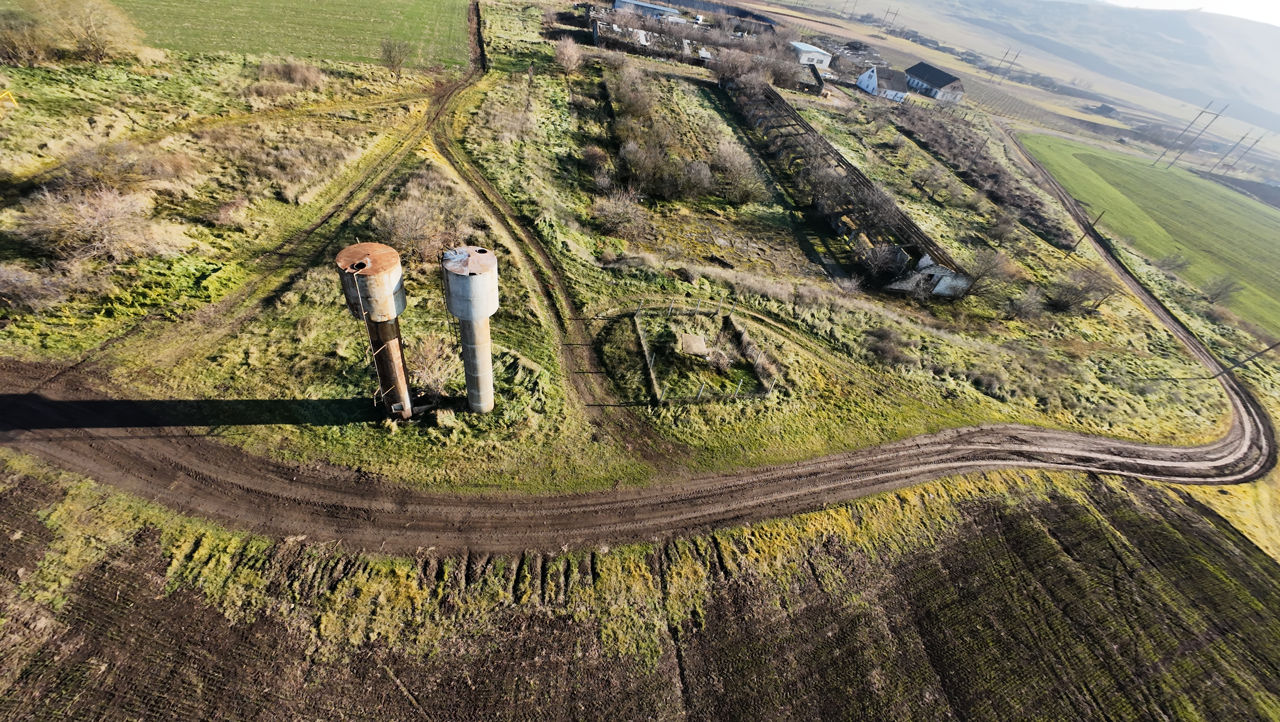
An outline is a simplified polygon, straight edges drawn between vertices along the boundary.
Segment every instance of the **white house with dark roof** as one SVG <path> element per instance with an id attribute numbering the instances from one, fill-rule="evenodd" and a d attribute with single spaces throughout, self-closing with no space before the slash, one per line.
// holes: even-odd
<path id="1" fill-rule="evenodd" d="M 821 70 L 825 70 L 829 69 L 832 58 L 832 54 L 820 48 L 807 43 L 796 41 L 790 42 L 790 44 L 797 57 L 798 61 L 802 65 L 814 65 Z"/>
<path id="2" fill-rule="evenodd" d="M 912 90 L 944 102 L 959 102 L 963 99 L 964 87 L 960 80 L 955 76 L 924 62 L 920 62 L 906 70 L 907 82 Z"/>
<path id="3" fill-rule="evenodd" d="M 860 75 L 856 83 L 857 87 L 871 95 L 882 97 L 895 102 L 904 102 L 910 90 L 907 79 L 903 73 L 887 68 L 880 68 L 872 66 Z"/>

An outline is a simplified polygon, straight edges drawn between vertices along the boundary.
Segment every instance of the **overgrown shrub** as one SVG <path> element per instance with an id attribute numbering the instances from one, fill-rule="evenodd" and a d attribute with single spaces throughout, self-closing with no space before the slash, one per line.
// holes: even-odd
<path id="1" fill-rule="evenodd" d="M 66 286 L 64 279 L 60 274 L 34 272 L 15 264 L 0 263 L 0 306 L 22 310 L 41 311 L 59 303 L 65 296 Z"/>
<path id="2" fill-rule="evenodd" d="M 435 262 L 442 250 L 465 243 L 480 232 L 483 223 L 472 201 L 445 177 L 434 171 L 428 170 L 413 177 L 401 191 L 396 201 L 378 209 L 373 220 L 373 225 L 384 242 L 407 254 L 411 260 L 426 263 Z"/>
<path id="3" fill-rule="evenodd" d="M 140 45 L 142 34 L 123 11 L 107 0 L 41 0 L 28 4 L 40 32 L 47 40 L 49 53 L 61 51 L 80 59 L 98 63 L 135 53 Z"/>
<path id="4" fill-rule="evenodd" d="M 414 387 L 433 396 L 442 396 L 448 382 L 461 371 L 461 365 L 459 351 L 452 339 L 435 335 L 415 338 L 406 345 L 405 356 L 410 375 L 410 381 Z"/>
<path id="5" fill-rule="evenodd" d="M 896 329 L 888 327 L 881 327 L 868 331 L 867 335 L 868 339 L 867 348 L 872 357 L 885 364 L 902 366 L 915 364 L 915 358 L 906 350 L 912 346 Z"/>
<path id="6" fill-rule="evenodd" d="M 14 235 L 39 251 L 64 259 L 97 259 L 122 260 L 167 251 L 167 245 L 154 237 L 149 227 L 150 200 L 142 194 L 122 192 L 112 188 L 100 188 L 92 190 L 39 191 L 24 203 L 24 211 L 18 218 Z"/>
<path id="7" fill-rule="evenodd" d="M 650 227 L 647 211 L 638 203 L 636 193 L 629 189 L 611 192 L 607 197 L 597 199 L 592 206 L 592 214 L 602 230 L 607 233 L 629 241 L 634 241 L 646 233 Z"/>
<path id="8" fill-rule="evenodd" d="M 735 203 L 749 203 L 763 200 L 767 195 L 766 188 L 749 154 L 739 144 L 723 139 L 712 156 L 711 167 L 717 174 L 721 187 L 720 191 L 724 198 Z"/>
<path id="9" fill-rule="evenodd" d="M 52 41 L 47 31 L 33 15 L 17 10 L 0 10 L 0 63 L 19 66 L 33 66 L 45 60 L 52 52 Z"/>
<path id="10" fill-rule="evenodd" d="M 308 64 L 295 61 L 287 61 L 278 63 L 261 63 L 259 70 L 259 77 L 263 80 L 276 80 L 285 82 L 307 89 L 317 89 L 323 86 L 326 79 L 325 74 L 318 68 Z"/>

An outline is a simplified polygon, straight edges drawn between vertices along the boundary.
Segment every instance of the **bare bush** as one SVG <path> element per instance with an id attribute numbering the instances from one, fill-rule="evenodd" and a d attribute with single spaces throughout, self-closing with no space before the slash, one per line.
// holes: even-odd
<path id="1" fill-rule="evenodd" d="M 1011 296 L 1008 300 L 1008 311 L 1010 319 L 1025 321 L 1035 320 L 1043 313 L 1045 303 L 1043 295 L 1038 287 L 1032 286 L 1017 296 Z"/>
<path id="2" fill-rule="evenodd" d="M 593 173 L 602 168 L 606 168 L 609 164 L 609 156 L 607 152 L 598 145 L 587 145 L 582 152 L 582 162 L 587 169 Z"/>
<path id="3" fill-rule="evenodd" d="M 233 227 L 243 227 L 246 220 L 244 212 L 249 207 L 249 200 L 244 197 L 240 197 L 226 203 L 221 204 L 205 216 L 205 220 L 218 226 Z"/>
<path id="4" fill-rule="evenodd" d="M 61 275 L 46 272 L 42 273 L 34 272 L 15 264 L 0 263 L 0 306 L 27 311 L 41 311 L 51 307 L 62 301 L 65 296 L 66 285 Z"/>
<path id="5" fill-rule="evenodd" d="M 578 70 L 582 63 L 582 49 L 572 38 L 565 36 L 558 40 L 555 46 L 555 57 L 556 61 L 566 73 L 572 73 Z"/>
<path id="6" fill-rule="evenodd" d="M 292 94 L 299 90 L 298 86 L 286 82 L 274 81 L 263 81 L 251 85 L 245 88 L 243 95 L 250 97 L 270 99 L 274 99 Z"/>
<path id="7" fill-rule="evenodd" d="M 1206 297 L 1211 304 L 1227 303 L 1244 289 L 1243 285 L 1230 275 L 1222 275 L 1207 282 L 1202 289 Z"/>
<path id="8" fill-rule="evenodd" d="M 142 194 L 130 194 L 107 188 L 93 190 L 58 192 L 40 191 L 27 202 L 15 228 L 15 235 L 38 250 L 63 259 L 82 259 L 101 258 L 121 260 L 158 253 L 168 249 L 150 235 L 147 219 L 150 211 L 150 201 Z"/>
<path id="9" fill-rule="evenodd" d="M 452 340 L 438 336 L 415 338 L 406 345 L 405 356 L 410 373 L 410 381 L 417 388 L 433 396 L 442 396 L 449 380 L 458 374 L 460 365 L 458 349 Z"/>
<path id="10" fill-rule="evenodd" d="M 384 38 L 380 43 L 381 62 L 386 67 L 399 79 L 405 64 L 412 54 L 413 50 L 411 45 L 408 41 L 389 38 Z"/>
<path id="11" fill-rule="evenodd" d="M 428 171 L 418 175 L 406 185 L 397 201 L 378 210 L 373 219 L 373 225 L 384 242 L 408 254 L 411 259 L 424 263 L 434 263 L 442 250 L 462 244 L 479 232 L 480 220 L 473 204 L 456 186 L 438 173 Z"/>
<path id="12" fill-rule="evenodd" d="M 646 210 L 638 204 L 636 194 L 629 189 L 612 192 L 609 196 L 595 200 L 591 212 L 603 231 L 629 241 L 634 241 L 643 235 L 650 227 Z"/>
<path id="13" fill-rule="evenodd" d="M 1088 310 L 1096 311 L 1110 297 L 1119 291 L 1119 287 L 1110 278 L 1105 271 L 1094 268 L 1082 268 L 1072 272 L 1065 278 L 1054 282 L 1050 287 L 1046 296 L 1045 305 L 1049 310 L 1062 313 L 1070 313 Z"/>
<path id="14" fill-rule="evenodd" d="M 0 10 L 0 63 L 11 65 L 31 67 L 45 60 L 51 52 L 51 39 L 47 31 L 32 15 L 16 10 Z"/>
<path id="15" fill-rule="evenodd" d="M 135 52 L 140 45 L 142 34 L 123 11 L 107 0 L 40 0 L 30 5 L 38 21 L 47 30 L 55 43 L 66 47 L 77 56 L 85 60 L 100 63 Z"/>
<path id="16" fill-rule="evenodd" d="M 1180 253 L 1173 253 L 1154 260 L 1152 265 L 1158 269 L 1168 273 L 1177 273 L 1186 270 L 1190 265 L 1190 260 Z"/>
<path id="17" fill-rule="evenodd" d="M 310 89 L 317 89 L 323 86 L 326 79 L 325 74 L 318 68 L 308 64 L 295 61 L 288 61 L 280 63 L 261 63 L 259 70 L 259 78 L 265 80 L 276 80 L 286 82 L 299 87 Z"/>
<path id="18" fill-rule="evenodd" d="M 721 193 L 728 200 L 735 203 L 747 203 L 763 200 L 767 194 L 765 186 L 749 154 L 736 143 L 723 139 L 712 156 L 711 168 L 718 174 L 721 186 Z"/>
<path id="19" fill-rule="evenodd" d="M 885 364 L 902 366 L 915 364 L 915 359 L 907 350 L 911 345 L 899 332 L 892 328 L 882 327 L 871 330 L 867 334 L 869 340 L 867 347 L 868 352 L 875 358 Z"/>
<path id="20" fill-rule="evenodd" d="M 686 163 L 679 184 L 679 190 L 682 196 L 688 198 L 698 198 L 708 194 L 714 189 L 714 180 L 709 166 L 705 162 L 695 160 Z"/>

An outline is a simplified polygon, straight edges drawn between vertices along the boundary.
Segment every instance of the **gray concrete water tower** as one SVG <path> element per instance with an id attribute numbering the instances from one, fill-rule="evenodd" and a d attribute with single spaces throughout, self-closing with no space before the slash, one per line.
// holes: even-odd
<path id="1" fill-rule="evenodd" d="M 412 405 L 401 343 L 398 320 L 406 305 L 400 256 L 392 247 L 379 243 L 357 243 L 341 250 L 336 258 L 347 306 L 354 317 L 366 323 L 375 367 L 379 381 L 379 396 L 392 414 L 406 419 L 412 416 Z"/>
<path id="2" fill-rule="evenodd" d="M 459 320 L 461 341 L 469 409 L 475 412 L 486 413 L 494 408 L 493 373 L 489 319 L 499 307 L 497 260 L 491 250 L 477 246 L 465 246 L 445 251 L 442 257 L 443 274 L 448 311 Z"/>

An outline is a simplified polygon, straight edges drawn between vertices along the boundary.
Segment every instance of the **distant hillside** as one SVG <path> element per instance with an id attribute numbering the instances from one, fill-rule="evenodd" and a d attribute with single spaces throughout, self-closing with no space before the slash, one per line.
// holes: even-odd
<path id="1" fill-rule="evenodd" d="M 1230 102 L 1229 115 L 1280 132 L 1280 27 L 1204 12 L 1130 9 L 1098 3 L 1061 2 L 1056 0 L 943 0 L 936 9 L 1111 77 L 1201 106 L 1211 99 Z"/>

